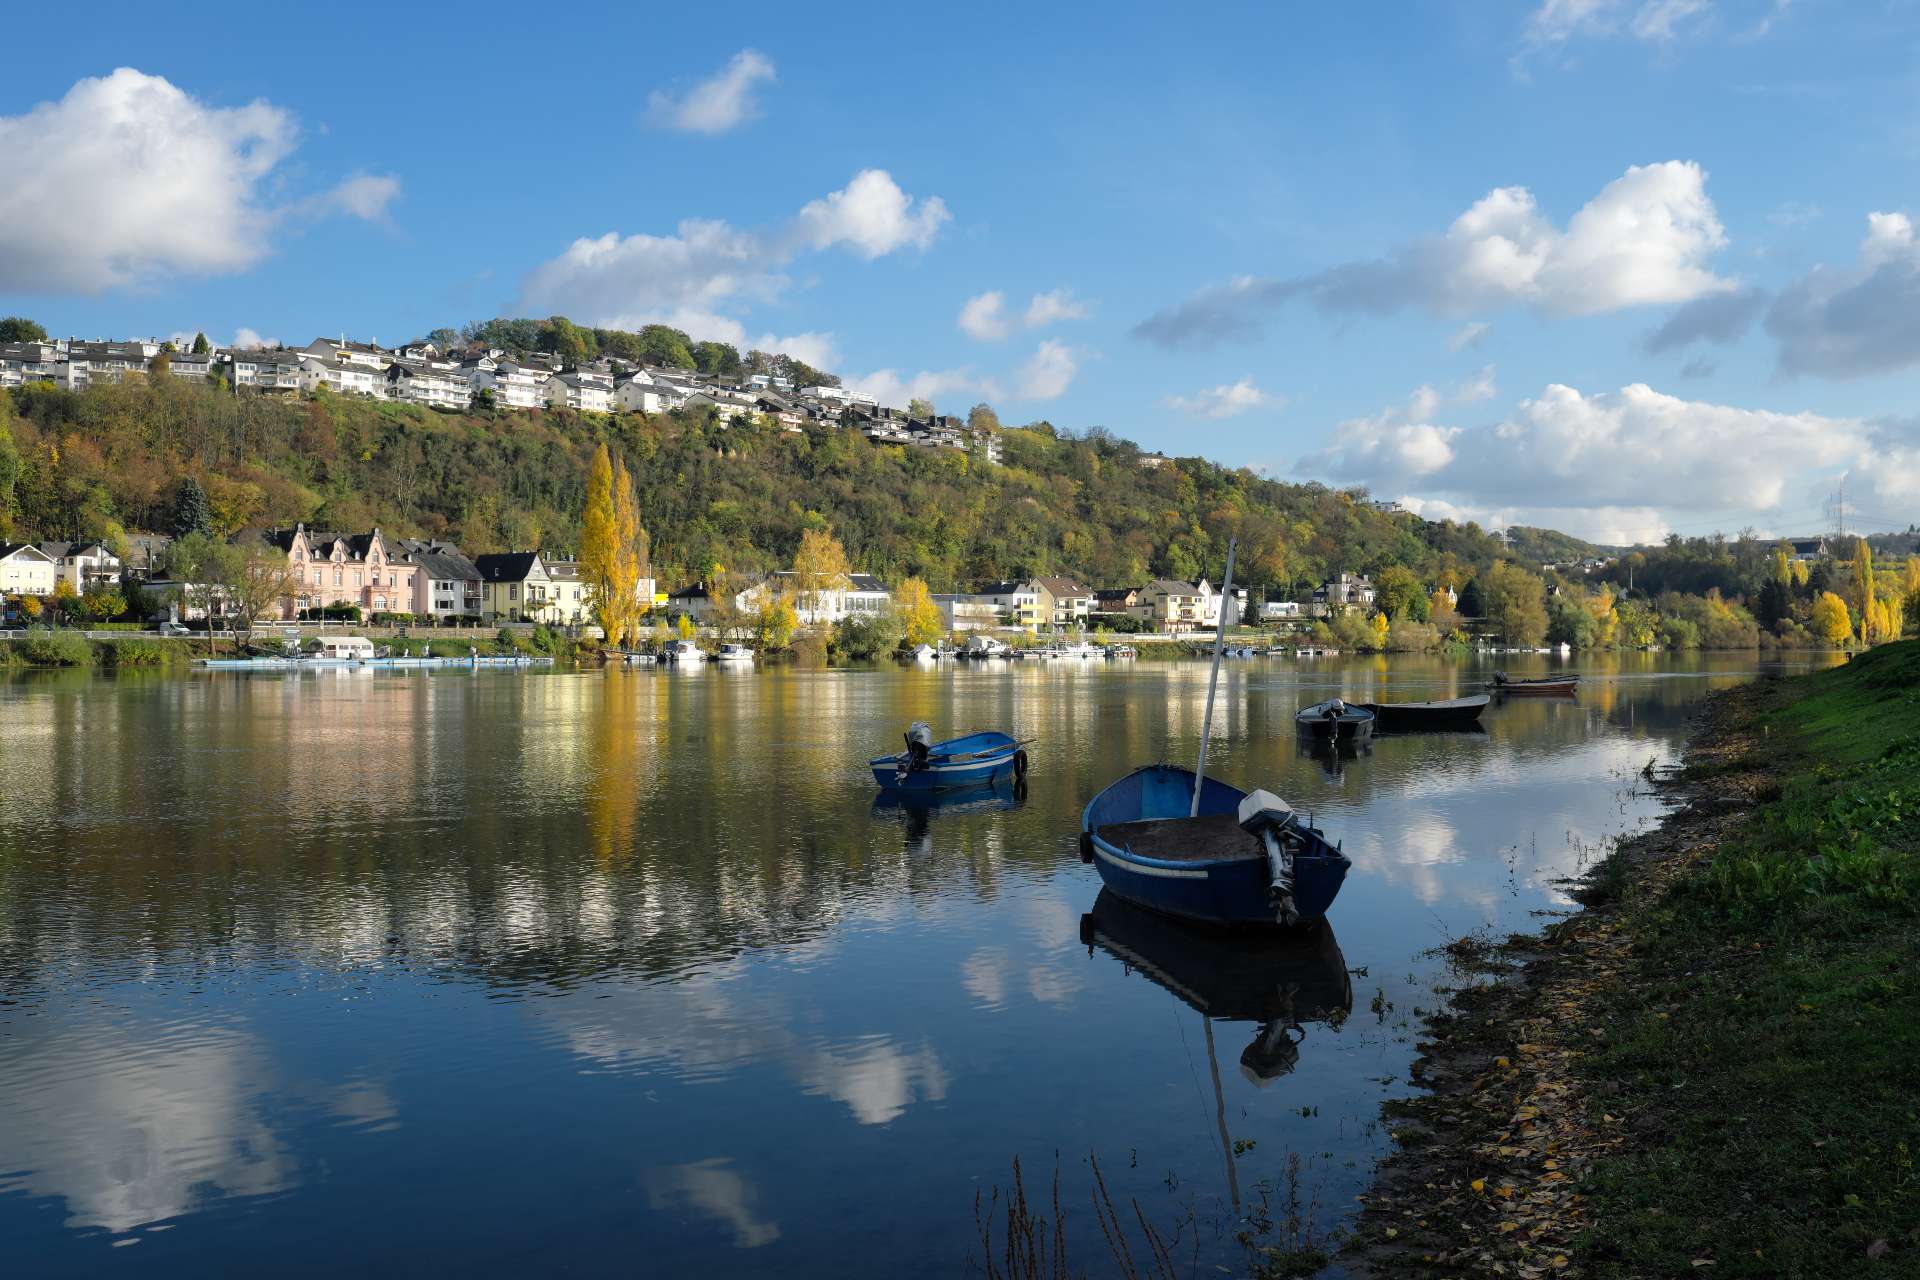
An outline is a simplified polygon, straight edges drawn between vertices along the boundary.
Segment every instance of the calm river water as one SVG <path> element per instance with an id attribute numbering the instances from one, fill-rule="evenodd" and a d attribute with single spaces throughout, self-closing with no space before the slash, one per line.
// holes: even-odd
<path id="1" fill-rule="evenodd" d="M 1445 971 L 1429 950 L 1470 931 L 1526 928 L 1607 840 L 1658 816 L 1639 771 L 1673 757 L 1696 699 L 1762 669 L 1753 654 L 1593 661 L 1578 699 L 1518 700 L 1490 709 L 1483 734 L 1384 738 L 1359 759 L 1322 762 L 1294 744 L 1292 711 L 1332 693 L 1410 698 L 1467 691 L 1486 671 L 1436 660 L 1231 660 L 1223 673 L 1210 773 L 1278 791 L 1343 842 L 1355 865 L 1326 937 L 1282 951 L 1229 948 L 1105 904 L 1075 848 L 1079 811 L 1093 791 L 1139 763 L 1193 759 L 1207 687 L 1204 664 L 1155 662 L 919 670 L 222 674 L 189 678 L 31 675 L 0 681 L 0 1232 L 8 1275 L 335 1273 L 964 1274 L 978 1249 L 973 1198 L 1008 1184 L 1016 1156 L 1041 1200 L 1057 1154 L 1074 1265 L 1110 1270 L 1088 1202 L 1094 1153 L 1117 1201 L 1131 1197 L 1207 1262 L 1233 1266 L 1232 1213 L 1301 1157 L 1296 1185 L 1322 1227 L 1338 1223 L 1385 1145 L 1378 1105 L 1405 1090 L 1417 1009 Z M 942 731 L 1002 727 L 1037 740 L 1028 792 L 919 812 L 882 806 L 861 763 L 922 717 Z"/>

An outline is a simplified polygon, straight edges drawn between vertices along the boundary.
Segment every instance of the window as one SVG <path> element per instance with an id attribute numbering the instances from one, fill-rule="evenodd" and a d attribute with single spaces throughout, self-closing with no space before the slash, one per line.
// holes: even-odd
<path id="1" fill-rule="evenodd" d="M 335 586 L 339 587 L 343 585 L 343 574 L 341 570 L 336 567 L 335 574 Z"/>

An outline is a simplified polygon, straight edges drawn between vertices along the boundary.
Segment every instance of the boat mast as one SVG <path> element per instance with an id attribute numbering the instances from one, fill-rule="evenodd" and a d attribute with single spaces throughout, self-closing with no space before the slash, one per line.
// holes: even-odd
<path id="1" fill-rule="evenodd" d="M 1197 817 L 1202 790 L 1210 735 L 1211 719 L 1224 647 L 1227 614 L 1232 588 L 1232 577 L 1237 541 L 1237 537 L 1229 542 L 1224 579 L 1220 595 L 1219 619 L 1216 636 L 1216 646 L 1211 669 L 1190 813 L 1190 817 Z"/>

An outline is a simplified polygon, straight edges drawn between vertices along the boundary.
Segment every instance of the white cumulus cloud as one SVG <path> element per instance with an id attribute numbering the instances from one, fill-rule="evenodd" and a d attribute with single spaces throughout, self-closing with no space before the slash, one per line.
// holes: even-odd
<path id="1" fill-rule="evenodd" d="M 848 186 L 804 206 L 795 220 L 795 233 L 815 251 L 841 245 L 870 260 L 907 247 L 926 249 L 950 216 L 943 201 L 937 196 L 918 201 L 903 191 L 886 171 L 869 169 L 858 173 Z"/>
<path id="2" fill-rule="evenodd" d="M 278 339 L 264 336 L 252 328 L 242 326 L 237 328 L 230 344 L 230 348 L 243 350 L 279 346 Z"/>
<path id="3" fill-rule="evenodd" d="M 1436 423 L 1418 410 L 1438 407 L 1419 396 L 1405 409 L 1339 424 L 1325 448 L 1301 463 L 1309 473 L 1471 510 L 1507 512 L 1514 519 L 1596 537 L 1652 514 L 1669 524 L 1724 516 L 1732 528 L 1800 505 L 1812 487 L 1885 451 L 1874 430 L 1860 420 L 1739 408 L 1670 396 L 1642 384 L 1590 395 L 1555 383 L 1495 424 L 1466 427 Z"/>
<path id="4" fill-rule="evenodd" d="M 1004 295 L 997 291 L 989 291 L 968 299 L 963 305 L 958 318 L 958 325 L 967 335 L 981 341 L 994 341 L 1003 339 L 1011 333 L 1012 323 L 1006 312 Z"/>
<path id="5" fill-rule="evenodd" d="M 1177 413 L 1214 420 L 1222 420 L 1259 409 L 1278 409 L 1284 406 L 1285 398 L 1260 389 L 1250 376 L 1229 384 L 1220 384 L 1188 396 L 1172 395 L 1164 398 L 1163 404 Z"/>
<path id="6" fill-rule="evenodd" d="M 1442 316 L 1522 304 L 1555 315 L 1588 315 L 1647 305 L 1682 302 L 1736 286 L 1713 273 L 1707 260 L 1727 243 L 1700 166 L 1688 160 L 1629 167 L 1572 216 L 1564 229 L 1554 226 L 1525 187 L 1497 187 L 1457 217 L 1447 230 L 1394 250 L 1383 258 L 1344 264 L 1311 276 L 1287 279 L 1247 276 L 1202 291 L 1137 326 L 1135 335 L 1169 347 L 1258 334 L 1265 314 L 1298 297 L 1331 314 L 1389 314 L 1415 307 Z"/>
<path id="7" fill-rule="evenodd" d="M 243 271 L 267 256 L 278 215 L 264 200 L 263 181 L 294 148 L 298 130 L 289 112 L 260 100 L 233 109 L 208 106 L 161 78 L 124 67 L 104 77 L 79 80 L 60 101 L 41 104 L 25 114 L 0 120 L 0 291 L 93 293 L 173 275 L 210 275 Z"/>
<path id="8" fill-rule="evenodd" d="M 558 256 L 535 267 L 522 278 L 515 305 L 522 314 L 564 314 L 581 323 L 632 329 L 647 323 L 669 323 L 697 337 L 741 343 L 776 341 L 765 337 L 754 341 L 737 313 L 777 298 L 791 283 L 785 269 L 797 256 L 843 244 L 868 260 L 908 247 L 924 247 L 947 214 L 937 196 L 916 203 L 884 171 L 871 170 L 859 173 L 847 187 L 806 205 L 784 224 L 767 231 L 746 230 L 717 219 L 687 219 L 667 235 L 609 233 L 577 239 Z M 831 335 L 812 333 L 779 340 L 819 353 L 831 352 Z M 814 364 L 795 346 L 788 353 Z"/>
<path id="9" fill-rule="evenodd" d="M 755 92 L 758 86 L 776 79 L 774 63 L 755 50 L 746 49 L 736 54 L 719 72 L 677 96 L 658 90 L 649 96 L 646 120 L 657 127 L 711 135 L 727 132 L 759 115 Z"/>
<path id="10" fill-rule="evenodd" d="M 1016 317 L 1007 308 L 1005 295 L 999 291 L 988 291 L 970 298 L 964 303 L 958 318 L 958 326 L 969 336 L 980 341 L 998 341 L 1007 338 L 1018 328 L 1036 329 L 1064 321 L 1085 318 L 1089 309 L 1066 288 L 1057 289 L 1033 295 L 1023 313 Z"/>
<path id="11" fill-rule="evenodd" d="M 1052 400 L 1065 393 L 1079 370 L 1079 357 L 1072 347 L 1056 340 L 1046 340 L 1041 343 L 1032 357 L 1020 367 L 1016 375 L 1015 398 L 1029 400 Z"/>

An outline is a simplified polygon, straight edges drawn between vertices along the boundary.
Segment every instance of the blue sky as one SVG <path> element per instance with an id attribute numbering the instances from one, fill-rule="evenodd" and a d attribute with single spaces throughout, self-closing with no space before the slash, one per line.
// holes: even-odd
<path id="1" fill-rule="evenodd" d="M 1105 427 L 1152 447 L 1407 498 L 1429 513 L 1550 525 L 1609 540 L 1754 527 L 1779 534 L 1823 527 L 1823 500 L 1842 483 L 1867 528 L 1920 521 L 1920 246 L 1914 232 L 1920 18 L 1913 4 L 1786 0 L 1551 0 L 1524 4 L 1224 7 L 1178 19 L 1163 6 L 972 7 L 951 13 L 837 5 L 829 14 L 749 4 L 726 14 L 578 4 L 548 17 L 501 6 L 394 23 L 379 9 L 97 7 L 85 32 L 0 51 L 0 306 L 64 334 L 402 338 L 492 315 L 564 313 L 583 324 L 673 320 L 701 335 L 787 348 L 897 401 L 919 390 L 953 413 L 985 398 L 1008 420 Z"/>

